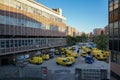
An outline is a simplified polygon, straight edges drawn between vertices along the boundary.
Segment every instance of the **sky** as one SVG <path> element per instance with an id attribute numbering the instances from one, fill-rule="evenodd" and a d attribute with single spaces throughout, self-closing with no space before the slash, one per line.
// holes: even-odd
<path id="1" fill-rule="evenodd" d="M 108 0 L 37 0 L 35 1 L 39 2 L 44 5 L 50 8 L 61 8 L 64 16 L 65 16 L 67 20 L 66 23 L 68 25 L 76 28 L 78 31 L 87 33 L 92 32 L 93 32 L 93 29 L 96 28 L 104 28 L 108 23 Z"/>

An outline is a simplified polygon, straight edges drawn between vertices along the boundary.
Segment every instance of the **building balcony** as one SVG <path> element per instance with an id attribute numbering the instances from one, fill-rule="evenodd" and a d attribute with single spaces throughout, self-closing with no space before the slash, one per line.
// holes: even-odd
<path id="1" fill-rule="evenodd" d="M 32 46 L 26 46 L 22 47 L 24 46 L 20 47 L 8 48 L 0 48 L 0 55 L 4 55 L 13 54 L 27 52 L 37 50 L 48 48 L 57 47 L 66 45 L 66 43 L 59 43 L 57 44 L 53 44 L 49 46 L 45 44 L 44 45 Z"/>

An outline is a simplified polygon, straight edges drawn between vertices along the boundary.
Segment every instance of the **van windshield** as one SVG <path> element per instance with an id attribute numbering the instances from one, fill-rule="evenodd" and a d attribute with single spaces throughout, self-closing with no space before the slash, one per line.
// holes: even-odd
<path id="1" fill-rule="evenodd" d="M 67 59 L 64 61 L 68 62 L 71 60 Z"/>

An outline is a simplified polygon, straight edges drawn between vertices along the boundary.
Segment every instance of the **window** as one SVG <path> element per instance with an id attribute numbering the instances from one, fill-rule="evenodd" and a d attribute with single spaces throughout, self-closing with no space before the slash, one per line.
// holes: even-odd
<path id="1" fill-rule="evenodd" d="M 21 40 L 18 40 L 18 44 L 20 48 L 21 46 Z"/>
<path id="2" fill-rule="evenodd" d="M 113 22 L 113 12 L 110 12 L 109 15 L 109 21 L 112 22 Z"/>
<path id="3" fill-rule="evenodd" d="M 5 16 L 0 15 L 0 24 L 5 24 Z"/>
<path id="4" fill-rule="evenodd" d="M 115 0 L 114 3 L 114 9 L 117 9 L 118 7 L 118 0 Z"/>
<path id="5" fill-rule="evenodd" d="M 43 11 L 42 12 L 42 16 L 45 17 L 47 16 L 47 13 Z"/>
<path id="6" fill-rule="evenodd" d="M 58 26 L 50 25 L 50 30 L 54 31 L 58 31 Z"/>
<path id="7" fill-rule="evenodd" d="M 117 53 L 117 62 L 120 66 L 120 53 Z"/>
<path id="8" fill-rule="evenodd" d="M 16 8 L 21 10 L 21 3 L 17 2 L 16 3 Z"/>
<path id="9" fill-rule="evenodd" d="M 24 4 L 22 4 L 22 7 L 24 11 L 27 11 L 27 6 Z"/>
<path id="10" fill-rule="evenodd" d="M 120 51 L 120 39 L 119 41 L 119 53 Z"/>
<path id="11" fill-rule="evenodd" d="M 27 46 L 28 42 L 27 44 L 27 40 L 25 40 L 25 46 Z"/>
<path id="12" fill-rule="evenodd" d="M 46 29 L 46 25 L 44 24 L 42 24 L 41 28 L 44 29 Z"/>
<path id="13" fill-rule="evenodd" d="M 0 44 L 0 48 L 5 48 L 5 41 L 3 39 Z"/>
<path id="14" fill-rule="evenodd" d="M 116 52 L 111 52 L 111 61 L 113 62 L 117 62 L 117 57 Z"/>
<path id="15" fill-rule="evenodd" d="M 117 28 L 115 29 L 114 30 L 114 37 L 118 37 L 118 28 Z"/>
<path id="16" fill-rule="evenodd" d="M 23 39 L 22 41 L 22 45 L 23 47 L 25 43 Z"/>
<path id="17" fill-rule="evenodd" d="M 118 28 L 120 28 L 120 19 L 119 21 Z"/>
<path id="18" fill-rule="evenodd" d="M 31 45 L 31 41 L 29 39 L 28 41 L 28 45 Z"/>
<path id="19" fill-rule="evenodd" d="M 115 9 L 114 12 L 114 21 L 117 21 L 119 19 L 118 14 L 118 9 Z"/>
<path id="20" fill-rule="evenodd" d="M 114 28 L 118 28 L 118 21 L 117 21 L 115 22 L 114 23 Z"/>
<path id="21" fill-rule="evenodd" d="M 109 32 L 110 37 L 114 36 L 113 35 L 113 31 L 112 28 Z"/>
<path id="22" fill-rule="evenodd" d="M 9 48 L 10 47 L 9 40 L 6 40 L 6 48 Z"/>
<path id="23" fill-rule="evenodd" d="M 113 48 L 113 40 L 109 40 L 109 49 L 112 50 Z"/>
<path id="24" fill-rule="evenodd" d="M 13 40 L 10 40 L 10 47 L 14 47 Z"/>
<path id="25" fill-rule="evenodd" d="M 38 15 L 41 15 L 42 13 L 41 9 L 40 11 L 39 9 L 37 12 Z"/>
<path id="26" fill-rule="evenodd" d="M 31 40 L 31 45 L 33 45 L 33 40 Z"/>
<path id="27" fill-rule="evenodd" d="M 114 40 L 114 50 L 117 51 L 118 51 L 118 40 Z"/>
<path id="28" fill-rule="evenodd" d="M 18 47 L 18 42 L 19 41 L 15 40 L 15 47 Z"/>

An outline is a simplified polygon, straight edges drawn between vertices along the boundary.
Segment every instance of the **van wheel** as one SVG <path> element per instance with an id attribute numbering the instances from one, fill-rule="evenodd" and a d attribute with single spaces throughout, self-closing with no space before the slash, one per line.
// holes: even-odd
<path id="1" fill-rule="evenodd" d="M 59 65 L 59 63 L 57 62 L 55 63 Z"/>

